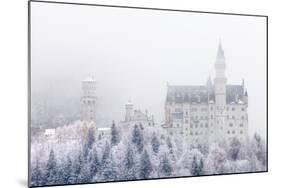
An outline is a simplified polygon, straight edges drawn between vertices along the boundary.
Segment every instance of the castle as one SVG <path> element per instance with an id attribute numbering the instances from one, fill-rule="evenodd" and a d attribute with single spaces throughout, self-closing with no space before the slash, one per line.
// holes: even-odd
<path id="1" fill-rule="evenodd" d="M 170 135 L 184 139 L 186 143 L 193 145 L 202 144 L 218 140 L 236 137 L 241 140 L 247 139 L 248 133 L 248 115 L 247 111 L 248 103 L 248 94 L 244 87 L 244 79 L 241 85 L 233 85 L 227 84 L 227 79 L 225 73 L 226 65 L 224 51 L 220 42 L 218 49 L 215 64 L 215 76 L 213 84 L 211 78 L 208 79 L 205 85 L 168 85 L 165 106 L 165 119 L 166 123 L 163 127 L 167 130 Z"/>
<path id="2" fill-rule="evenodd" d="M 215 63 L 215 77 L 213 83 L 210 76 L 205 85 L 167 85 L 167 95 L 165 103 L 165 122 L 162 126 L 172 136 L 183 141 L 188 145 L 193 146 L 200 144 L 205 144 L 209 142 L 236 137 L 240 140 L 246 140 L 248 136 L 248 115 L 247 111 L 248 105 L 248 94 L 244 87 L 244 80 L 241 85 L 228 85 L 225 73 L 226 66 L 224 52 L 220 42 Z M 110 127 L 100 128 L 96 127 L 96 104 L 97 100 L 96 93 L 96 82 L 91 76 L 82 81 L 81 114 L 81 121 L 84 128 L 91 127 L 95 129 L 96 136 L 109 136 L 111 131 Z M 119 122 L 120 127 L 125 129 L 136 124 L 144 126 L 155 126 L 153 115 L 149 115 L 147 109 L 144 114 L 141 110 L 134 110 L 132 102 L 125 103 L 125 117 L 123 121 Z M 45 136 L 56 134 L 51 130 L 46 130 Z"/>
<path id="3" fill-rule="evenodd" d="M 120 122 L 121 126 L 131 126 L 137 124 L 137 125 L 148 126 L 154 126 L 154 119 L 153 115 L 149 115 L 148 110 L 147 111 L 146 109 L 144 114 L 141 110 L 137 109 L 135 109 L 134 110 L 133 105 L 129 100 L 125 105 L 125 120 Z"/>

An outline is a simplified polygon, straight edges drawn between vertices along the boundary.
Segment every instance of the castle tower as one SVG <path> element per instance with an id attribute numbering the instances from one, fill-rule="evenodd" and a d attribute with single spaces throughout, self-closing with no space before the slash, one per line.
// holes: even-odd
<path id="1" fill-rule="evenodd" d="M 216 128 L 215 126 L 216 137 L 219 138 L 224 131 L 225 119 L 225 115 L 226 95 L 226 84 L 227 80 L 225 74 L 226 65 L 225 60 L 224 52 L 222 48 L 221 43 L 219 43 L 216 60 L 215 63 L 215 76 L 214 80 L 215 92 L 215 110 L 216 124 L 215 122 Z"/>
<path id="2" fill-rule="evenodd" d="M 92 78 L 94 77 L 89 77 L 82 81 L 82 88 L 81 107 L 81 119 L 84 121 L 90 122 L 95 121 L 95 114 L 96 98 L 95 94 L 96 86 L 96 81 Z"/>
<path id="3" fill-rule="evenodd" d="M 221 43 L 219 43 L 219 45 L 216 59 L 215 64 L 215 71 L 216 73 L 214 81 L 215 87 L 215 95 L 216 105 L 220 107 L 221 108 L 225 106 L 226 102 L 226 84 L 227 80 L 225 75 L 225 71 L 226 67 L 225 60 L 224 52 L 222 48 Z"/>
<path id="4" fill-rule="evenodd" d="M 125 122 L 128 122 L 132 120 L 133 110 L 133 105 L 129 100 L 125 105 L 125 112 L 126 110 L 125 118 Z"/>

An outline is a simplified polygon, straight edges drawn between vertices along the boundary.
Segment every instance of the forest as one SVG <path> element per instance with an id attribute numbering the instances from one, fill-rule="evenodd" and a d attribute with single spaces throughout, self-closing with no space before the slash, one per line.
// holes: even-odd
<path id="1" fill-rule="evenodd" d="M 60 140 L 56 138 L 52 139 L 42 139 L 32 142 L 31 147 L 32 156 L 31 161 L 31 186 L 37 186 L 84 183 L 147 179 L 188 176 L 196 176 L 218 174 L 238 173 L 263 171 L 267 170 L 267 150 L 265 140 L 257 134 L 250 138 L 244 142 L 239 141 L 236 137 L 229 140 L 222 140 L 204 145 L 199 145 L 195 147 L 186 146 L 182 140 L 174 138 L 168 135 L 165 130 L 160 127 L 145 127 L 139 124 L 126 128 L 120 127 L 113 122 L 108 136 L 97 136 L 95 128 L 88 128 L 84 139 L 70 139 Z M 62 135 L 71 134 L 79 134 L 77 130 L 82 122 L 76 122 L 75 125 L 59 128 L 58 133 Z"/>

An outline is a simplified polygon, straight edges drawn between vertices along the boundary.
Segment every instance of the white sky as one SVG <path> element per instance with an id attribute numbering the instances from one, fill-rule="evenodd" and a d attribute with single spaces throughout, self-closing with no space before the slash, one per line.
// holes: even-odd
<path id="1" fill-rule="evenodd" d="M 39 3 L 33 2 L 31 14 L 31 49 L 32 53 L 31 57 L 32 97 L 58 105 L 68 105 L 68 101 L 75 101 L 79 104 L 81 89 L 81 80 L 91 74 L 97 79 L 98 110 L 98 118 L 105 119 L 112 123 L 113 118 L 117 121 L 124 118 L 124 104 L 130 99 L 136 107 L 142 110 L 148 109 L 155 117 L 157 122 L 164 120 L 164 105 L 166 94 L 166 85 L 167 81 L 171 84 L 204 84 L 210 74 L 214 79 L 214 64 L 219 38 L 221 38 L 226 58 L 228 84 L 240 84 L 244 77 L 249 96 L 249 123 L 250 135 L 257 131 L 264 136 L 266 128 L 266 19 L 262 17 L 254 17 L 178 12 L 86 6 Z M 69 108 L 80 108 L 70 104 Z"/>

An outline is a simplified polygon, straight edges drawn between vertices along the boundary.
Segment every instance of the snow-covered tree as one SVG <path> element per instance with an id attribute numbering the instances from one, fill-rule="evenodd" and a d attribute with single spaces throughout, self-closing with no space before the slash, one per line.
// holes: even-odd
<path id="1" fill-rule="evenodd" d="M 37 158 L 36 163 L 35 167 L 32 169 L 31 180 L 31 185 L 34 186 L 40 186 L 42 183 L 42 172 L 40 168 L 38 159 Z"/>
<path id="2" fill-rule="evenodd" d="M 254 136 L 252 144 L 252 149 L 258 160 L 258 162 L 259 160 L 264 167 L 266 164 L 267 159 L 266 148 L 265 144 L 261 137 L 261 136 L 256 133 L 255 135 L 254 133 Z"/>
<path id="3" fill-rule="evenodd" d="M 108 143 L 109 142 L 106 142 L 103 153 L 102 158 L 101 164 L 102 166 L 109 157 L 110 155 L 110 147 Z"/>
<path id="4" fill-rule="evenodd" d="M 176 157 L 173 145 L 169 136 L 166 138 L 167 149 L 168 147 L 169 153 L 169 154 L 172 160 L 175 161 L 176 159 Z"/>
<path id="5" fill-rule="evenodd" d="M 47 185 L 53 185 L 57 183 L 59 177 L 58 176 L 58 172 L 57 174 L 58 169 L 57 168 L 57 164 L 55 156 L 53 149 L 51 149 L 48 160 L 46 165 L 44 179 L 44 184 Z"/>
<path id="6" fill-rule="evenodd" d="M 123 171 L 124 175 L 124 179 L 128 180 L 132 180 L 136 178 L 135 162 L 134 153 L 132 148 L 130 144 L 128 144 L 127 147 L 126 154 L 124 160 L 124 173 Z"/>
<path id="7" fill-rule="evenodd" d="M 100 162 L 98 156 L 98 154 L 96 148 L 95 148 L 91 151 L 90 152 L 88 158 L 88 165 L 90 166 L 90 170 L 91 178 L 95 178 L 95 177 L 99 171 L 100 169 Z"/>
<path id="8" fill-rule="evenodd" d="M 219 174 L 226 173 L 230 171 L 230 167 L 228 162 L 227 160 L 226 153 L 222 148 L 221 149 L 217 143 L 215 143 L 211 145 L 209 154 L 208 154 L 205 165 L 204 165 L 206 170 L 208 174 Z"/>
<path id="9" fill-rule="evenodd" d="M 154 153 L 158 153 L 160 145 L 160 143 L 154 131 L 151 142 L 152 148 Z"/>
<path id="10" fill-rule="evenodd" d="M 169 159 L 167 156 L 167 154 L 165 153 L 161 160 L 159 170 L 162 177 L 166 176 L 165 177 L 171 176 L 171 175 L 173 171 L 173 169 Z"/>
<path id="11" fill-rule="evenodd" d="M 72 161 L 70 157 L 71 156 L 67 156 L 67 160 L 65 164 L 64 163 L 62 171 L 63 173 L 63 182 L 66 184 L 72 183 L 70 181 L 72 169 Z"/>
<path id="12" fill-rule="evenodd" d="M 116 169 L 112 155 L 111 153 L 110 156 L 106 159 L 105 160 L 102 166 L 101 177 L 102 180 L 105 181 L 113 181 L 117 179 L 117 169 Z"/>
<path id="13" fill-rule="evenodd" d="M 118 144 L 120 140 L 119 136 L 120 138 L 119 132 L 116 126 L 114 120 L 111 127 L 111 145 L 113 146 Z"/>
<path id="14" fill-rule="evenodd" d="M 150 177 L 150 173 L 151 173 L 153 169 L 152 170 L 152 165 L 150 160 L 150 156 L 148 154 L 146 150 L 145 149 L 141 156 L 140 161 L 140 167 L 139 174 L 140 172 L 139 177 L 141 179 L 146 179 Z"/>
<path id="15" fill-rule="evenodd" d="M 91 127 L 92 128 L 88 128 L 88 131 L 84 146 L 83 151 L 83 156 L 86 160 L 89 150 L 92 149 L 93 144 L 95 141 L 94 133 L 94 129 Z"/>
<path id="16" fill-rule="evenodd" d="M 236 161 L 238 158 L 241 147 L 241 144 L 239 140 L 235 137 L 231 139 L 228 153 L 230 157 L 230 159 Z"/>
<path id="17" fill-rule="evenodd" d="M 84 161 L 79 174 L 78 175 L 77 182 L 80 183 L 87 183 L 91 181 L 92 179 L 92 177 L 90 169 L 90 165 L 87 160 L 84 159 L 82 159 L 86 161 Z"/>
<path id="18" fill-rule="evenodd" d="M 204 165 L 203 160 L 202 158 L 198 160 L 195 155 L 193 158 L 191 169 L 191 174 L 194 176 L 198 176 L 203 174 L 203 169 Z"/>
<path id="19" fill-rule="evenodd" d="M 83 164 L 83 157 L 80 152 L 78 156 L 77 156 L 73 162 L 72 169 L 71 177 L 69 178 L 69 182 L 73 183 L 71 184 L 78 183 L 79 183 L 79 175 L 81 172 L 81 171 Z"/>
<path id="20" fill-rule="evenodd" d="M 142 132 L 138 125 L 135 125 L 133 130 L 132 137 L 132 143 L 134 143 L 139 153 L 141 153 L 143 150 L 144 145 L 143 141 L 143 137 Z"/>

